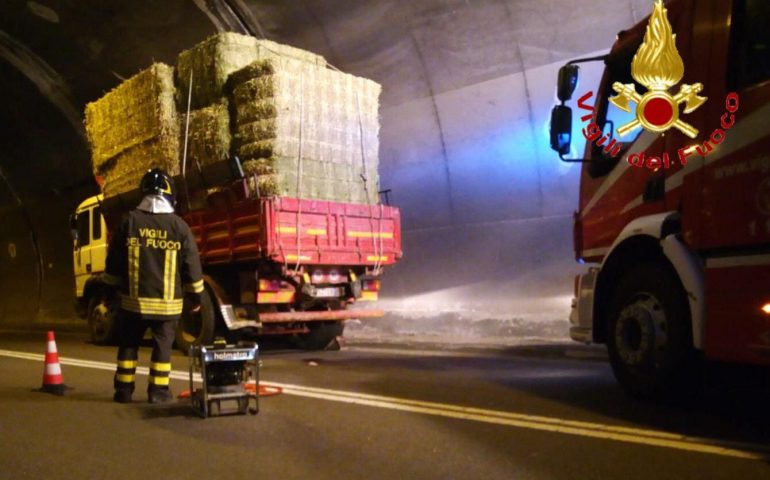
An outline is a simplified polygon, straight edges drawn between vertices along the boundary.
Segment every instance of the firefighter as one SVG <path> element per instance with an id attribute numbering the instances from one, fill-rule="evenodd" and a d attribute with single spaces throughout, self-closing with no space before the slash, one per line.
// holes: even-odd
<path id="1" fill-rule="evenodd" d="M 103 282 L 120 291 L 120 308 L 116 317 L 119 346 L 117 357 L 117 369 L 114 379 L 114 402 L 129 403 L 134 391 L 139 346 L 147 329 L 152 331 L 153 345 L 147 394 L 149 403 L 164 403 L 173 399 L 169 388 L 170 360 L 177 322 L 183 312 L 185 296 L 192 312 L 200 311 L 200 295 L 204 288 L 199 258 L 194 236 L 185 221 L 174 213 L 175 191 L 173 179 L 160 169 L 153 169 L 144 174 L 140 186 L 143 198 L 136 208 L 124 216 L 109 245 Z"/>

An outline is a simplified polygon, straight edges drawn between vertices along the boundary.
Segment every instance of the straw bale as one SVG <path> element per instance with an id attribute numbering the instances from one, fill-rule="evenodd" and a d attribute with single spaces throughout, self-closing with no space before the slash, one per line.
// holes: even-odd
<path id="1" fill-rule="evenodd" d="M 177 62 L 180 105 L 186 104 L 191 70 L 193 74 L 192 103 L 194 109 L 211 104 L 224 94 L 228 76 L 260 59 L 273 58 L 288 58 L 317 65 L 326 65 L 325 59 L 318 55 L 293 47 L 234 33 L 226 32 L 212 36 L 190 49 L 180 53 Z"/>
<path id="2" fill-rule="evenodd" d="M 188 158 L 193 161 L 197 161 L 202 167 L 215 163 L 228 160 L 230 152 L 231 141 L 230 128 L 230 118 L 228 108 L 228 103 L 226 99 L 220 99 L 220 101 L 208 107 L 190 112 Z M 184 142 L 184 134 L 185 120 L 183 114 L 180 128 L 182 136 Z"/>
<path id="3" fill-rule="evenodd" d="M 193 76 L 192 89 L 192 108 L 200 108 L 215 102 L 222 96 L 225 83 L 230 74 L 254 62 L 257 58 L 257 43 L 256 38 L 228 32 L 212 36 L 190 49 L 180 53 L 177 60 L 177 76 L 178 80 L 180 105 L 186 104 L 190 83 L 190 77 L 191 71 Z"/>
<path id="4" fill-rule="evenodd" d="M 252 122 L 254 121 L 277 117 L 278 113 L 277 109 L 274 103 L 268 100 L 256 100 L 252 102 L 240 103 L 235 106 L 235 114 L 239 124 Z"/>
<path id="5" fill-rule="evenodd" d="M 256 79 L 263 76 L 274 74 L 274 62 L 267 60 L 258 60 L 230 74 L 228 80 L 229 90 L 232 91 L 233 87 L 241 85 L 253 79 Z"/>
<path id="6" fill-rule="evenodd" d="M 258 50 L 258 55 L 259 59 L 277 58 L 289 58 L 314 64 L 318 66 L 325 67 L 327 63 L 324 57 L 320 55 L 301 49 L 287 45 L 278 43 L 268 40 L 257 40 Z"/>
<path id="7" fill-rule="evenodd" d="M 228 87 L 232 100 L 234 114 L 234 146 L 238 156 L 248 164 L 247 169 L 256 175 L 269 176 L 270 180 L 263 179 L 264 185 L 275 185 L 267 191 L 308 198 L 376 203 L 379 137 L 379 120 L 378 115 L 380 86 L 372 81 L 287 58 L 259 61 L 231 75 Z M 288 173 L 301 174 L 299 189 L 284 182 Z M 366 164 L 368 195 L 360 178 Z M 297 159 L 301 156 L 301 167 Z"/>
<path id="8" fill-rule="evenodd" d="M 86 130 L 91 148 L 94 173 L 105 175 L 111 168 L 123 168 L 119 163 L 126 162 L 138 162 L 144 167 L 149 162 L 173 163 L 178 156 L 179 145 L 178 119 L 174 102 L 173 68 L 163 64 L 155 64 L 127 80 L 100 99 L 87 105 L 85 113 Z M 148 148 L 155 157 L 145 158 L 129 151 L 143 145 L 138 151 Z"/>

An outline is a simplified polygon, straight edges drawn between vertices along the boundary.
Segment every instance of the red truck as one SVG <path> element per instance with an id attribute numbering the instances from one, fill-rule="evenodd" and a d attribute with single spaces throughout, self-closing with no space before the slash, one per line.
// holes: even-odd
<path id="1" fill-rule="evenodd" d="M 236 180 L 227 188 L 213 192 L 201 188 L 189 196 L 197 195 L 200 202 L 183 215 L 195 234 L 204 271 L 205 288 L 200 314 L 183 314 L 177 333 L 177 346 L 185 352 L 191 345 L 209 344 L 215 335 L 247 329 L 257 335 L 292 335 L 300 349 L 322 349 L 343 332 L 345 319 L 363 319 L 383 316 L 380 310 L 349 308 L 356 302 L 377 300 L 383 267 L 393 265 L 401 256 L 400 212 L 397 207 L 278 197 L 250 198 L 247 180 Z M 104 267 L 107 237 L 103 232 L 115 226 L 123 214 L 138 203 L 137 193 L 130 195 L 104 200 L 99 196 L 88 198 L 78 208 L 72 220 L 72 229 L 76 231 L 74 255 L 78 311 L 88 320 L 92 338 L 97 344 L 111 341 L 114 308 L 102 289 L 98 277 Z"/>
<path id="2" fill-rule="evenodd" d="M 674 0 L 657 4 L 650 18 L 621 33 L 606 57 L 572 60 L 559 71 L 558 96 L 562 103 L 552 109 L 551 144 L 563 160 L 581 162 L 579 207 L 574 216 L 574 248 L 577 261 L 594 265 L 576 278 L 570 334 L 575 341 L 605 343 L 617 381 L 631 394 L 649 397 L 669 394 L 690 383 L 702 359 L 770 366 L 770 28 L 770 2 L 754 0 Z M 607 65 L 597 91 L 576 91 L 579 62 L 601 60 Z M 579 94 L 577 130 L 587 138 L 583 158 L 566 158 L 570 153 L 572 111 L 564 102 Z"/>

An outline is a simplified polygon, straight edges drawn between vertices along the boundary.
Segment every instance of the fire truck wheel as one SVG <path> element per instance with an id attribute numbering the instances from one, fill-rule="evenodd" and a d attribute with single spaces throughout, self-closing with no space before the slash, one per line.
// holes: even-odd
<path id="1" fill-rule="evenodd" d="M 607 347 L 614 374 L 623 388 L 633 396 L 644 398 L 656 398 L 675 397 L 684 390 L 692 378 L 692 361 L 693 353 L 691 329 L 685 292 L 671 268 L 664 265 L 642 265 L 628 272 L 619 282 L 612 299 L 607 331 Z"/>
<path id="2" fill-rule="evenodd" d="M 307 325 L 310 330 L 308 333 L 296 335 L 294 341 L 296 346 L 301 349 L 308 350 L 322 350 L 327 348 L 335 338 L 342 335 L 344 328 L 344 324 L 340 321 L 331 321 L 329 322 L 311 322 Z"/>
<path id="3" fill-rule="evenodd" d="M 194 345 L 208 345 L 212 343 L 215 335 L 216 319 L 216 315 L 211 297 L 208 291 L 204 290 L 201 295 L 201 306 L 200 311 L 196 313 L 191 313 L 186 307 L 181 317 L 176 332 L 176 342 L 177 348 L 186 354 L 189 352 L 189 348 Z"/>
<path id="4" fill-rule="evenodd" d="M 89 301 L 87 315 L 89 329 L 92 342 L 98 345 L 109 345 L 115 342 L 115 320 L 116 306 L 111 303 L 108 298 L 101 295 L 95 295 Z"/>

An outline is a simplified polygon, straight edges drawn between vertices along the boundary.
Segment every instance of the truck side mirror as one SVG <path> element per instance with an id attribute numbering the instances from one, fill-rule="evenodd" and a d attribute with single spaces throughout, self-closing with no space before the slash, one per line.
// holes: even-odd
<path id="1" fill-rule="evenodd" d="M 579 67 L 574 64 L 568 64 L 561 67 L 558 72 L 557 89 L 557 96 L 560 101 L 563 102 L 570 100 L 577 86 L 579 77 Z"/>
<path id="2" fill-rule="evenodd" d="M 572 118 L 572 109 L 564 105 L 558 105 L 553 107 L 551 114 L 550 129 L 550 140 L 551 148 L 562 156 L 569 153 L 571 146 Z"/>

